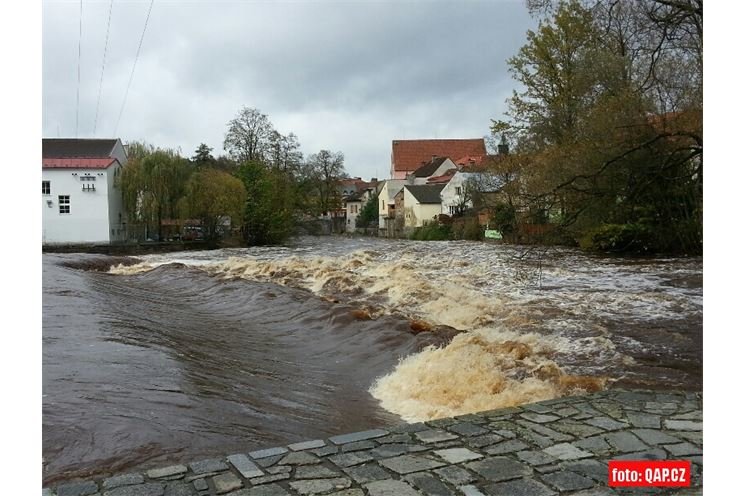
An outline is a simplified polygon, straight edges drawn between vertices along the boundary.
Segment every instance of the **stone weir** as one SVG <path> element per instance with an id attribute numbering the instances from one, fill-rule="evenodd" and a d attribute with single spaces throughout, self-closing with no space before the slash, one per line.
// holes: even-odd
<path id="1" fill-rule="evenodd" d="M 43 489 L 43 496 L 200 496 L 204 495 L 263 496 L 333 494 L 341 496 L 478 495 L 511 495 L 515 496 L 637 494 L 700 494 L 702 490 L 702 393 L 611 390 L 588 395 L 563 398 L 463 416 L 354 433 L 203 460 L 153 469 L 142 473 L 128 473 L 101 480 L 70 482 Z M 623 489 L 608 488 L 608 460 L 686 459 L 691 461 L 691 488 Z"/>

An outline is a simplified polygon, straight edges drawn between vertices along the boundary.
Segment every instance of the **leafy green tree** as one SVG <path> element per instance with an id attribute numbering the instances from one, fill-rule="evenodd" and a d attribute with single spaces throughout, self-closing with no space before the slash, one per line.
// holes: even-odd
<path id="1" fill-rule="evenodd" d="M 243 212 L 246 200 L 246 189 L 242 181 L 228 173 L 213 169 L 200 169 L 193 174 L 186 185 L 185 194 L 182 200 L 182 209 L 183 217 L 200 219 L 207 232 L 208 239 L 214 240 L 219 237 L 219 229 L 223 219 L 229 218 L 231 227 L 240 227 L 243 220 Z"/>
<path id="2" fill-rule="evenodd" d="M 213 149 L 204 143 L 201 143 L 195 151 L 192 161 L 196 166 L 202 166 L 210 164 L 214 162 L 214 158 L 211 153 Z"/>
<path id="3" fill-rule="evenodd" d="M 368 200 L 362 208 L 356 220 L 356 226 L 363 228 L 377 226 L 379 219 L 379 194 L 369 198 Z"/>
<path id="4" fill-rule="evenodd" d="M 288 176 L 280 171 L 267 168 L 261 162 L 253 161 L 243 162 L 238 171 L 238 176 L 241 180 L 246 190 L 246 199 L 243 211 L 243 235 L 246 242 L 252 245 L 279 244 L 285 241 L 290 235 L 294 226 L 294 204 L 292 198 L 293 186 Z"/>
<path id="5" fill-rule="evenodd" d="M 142 224 L 146 227 L 146 233 L 148 237 L 153 233 L 157 233 L 158 239 L 162 239 L 162 219 L 178 217 L 178 202 L 184 193 L 186 184 L 192 171 L 189 161 L 179 156 L 176 151 L 165 149 L 157 149 L 151 146 L 139 144 L 132 149 L 130 157 L 119 178 L 119 182 L 122 192 L 124 207 L 131 222 Z"/>
<path id="6" fill-rule="evenodd" d="M 544 213 L 576 239 L 604 225 L 617 225 L 622 233 L 656 233 L 650 242 L 627 244 L 661 250 L 694 252 L 701 250 L 702 198 L 702 125 L 698 86 L 695 10 L 686 8 L 696 2 L 644 0 L 638 2 L 586 1 L 555 2 L 531 1 L 549 5 L 548 14 L 541 20 L 537 30 L 528 32 L 527 43 L 507 64 L 523 89 L 509 99 L 509 121 L 494 122 L 493 133 L 506 133 L 516 141 L 520 167 L 516 172 L 520 204 L 512 205 L 525 215 Z M 686 75 L 674 77 L 665 67 L 677 61 L 689 71 L 691 83 L 685 83 Z M 690 38 L 693 48 L 687 48 L 666 31 L 676 29 L 680 36 Z M 625 223 L 642 227 L 626 229 Z M 665 112 L 672 106 L 677 110 L 672 114 Z"/>

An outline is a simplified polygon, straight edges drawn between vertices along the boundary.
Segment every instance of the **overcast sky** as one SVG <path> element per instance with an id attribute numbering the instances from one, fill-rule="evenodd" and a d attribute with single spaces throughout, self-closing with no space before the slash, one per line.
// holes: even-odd
<path id="1" fill-rule="evenodd" d="M 114 0 L 98 117 L 96 112 L 110 1 L 83 1 L 78 137 L 120 137 L 123 141 L 142 140 L 163 147 L 179 148 L 188 157 L 202 141 L 214 148 L 213 154 L 221 154 L 226 125 L 244 105 L 262 110 L 282 134 L 296 133 L 305 156 L 324 148 L 345 153 L 347 171 L 354 176 L 387 178 L 392 139 L 481 137 L 487 134 L 491 118 L 502 118 L 506 100 L 515 86 L 505 63 L 525 42 L 525 32 L 534 26 L 523 0 L 388 2 L 275 1 L 191 2 L 155 0 L 121 120 L 116 126 L 150 3 Z M 45 137 L 75 137 L 78 78 L 79 1 L 43 1 L 43 133 Z"/>

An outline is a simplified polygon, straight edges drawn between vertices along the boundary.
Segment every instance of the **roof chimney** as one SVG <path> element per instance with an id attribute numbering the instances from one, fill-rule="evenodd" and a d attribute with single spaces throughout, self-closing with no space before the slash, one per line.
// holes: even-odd
<path id="1" fill-rule="evenodd" d="M 509 146 L 507 142 L 505 134 L 502 134 L 500 143 L 498 145 L 498 154 L 501 155 L 507 155 L 509 152 Z"/>

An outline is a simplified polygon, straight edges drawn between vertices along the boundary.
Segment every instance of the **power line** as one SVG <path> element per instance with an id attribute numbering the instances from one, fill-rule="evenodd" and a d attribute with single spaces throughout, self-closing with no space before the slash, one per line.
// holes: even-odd
<path id="1" fill-rule="evenodd" d="M 93 133 L 95 138 L 97 126 L 97 120 L 99 108 L 102 89 L 102 84 L 104 73 L 107 50 L 108 45 L 111 16 L 113 5 L 113 0 L 111 0 L 110 5 L 107 24 L 107 28 L 105 41 L 105 45 L 103 55 L 102 67 L 100 79 L 94 122 L 94 128 Z"/>
<path id="2" fill-rule="evenodd" d="M 136 54 L 133 66 L 128 83 L 125 93 L 124 99 L 117 119 L 114 131 L 114 136 L 116 136 L 117 131 L 120 120 L 127 100 L 128 94 L 135 70 L 136 65 L 138 60 L 145 33 L 148 23 L 154 0 L 151 1 L 145 23 Z"/>
<path id="3" fill-rule="evenodd" d="M 81 60 L 82 29 L 82 22 L 83 2 L 84 1 L 80 0 L 80 9 L 79 32 L 78 62 L 77 73 L 77 87 L 76 110 L 76 130 L 75 135 L 77 139 L 78 136 L 79 111 L 80 91 L 80 84 L 81 76 L 80 72 Z"/>

